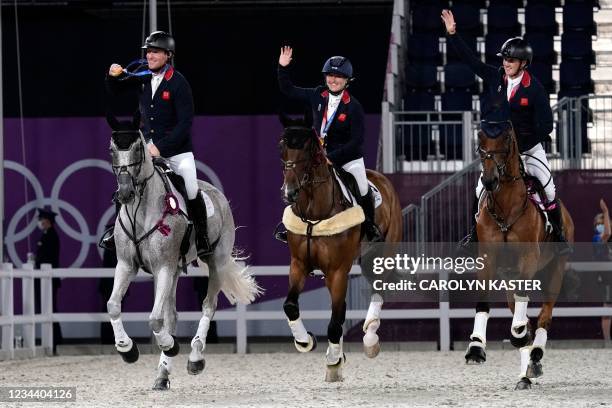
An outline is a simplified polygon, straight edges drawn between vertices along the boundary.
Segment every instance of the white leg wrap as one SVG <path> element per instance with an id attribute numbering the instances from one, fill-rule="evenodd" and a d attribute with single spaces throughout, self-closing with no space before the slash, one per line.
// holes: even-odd
<path id="1" fill-rule="evenodd" d="M 292 321 L 288 320 L 288 324 L 291 331 L 295 340 L 301 343 L 309 343 L 309 336 L 301 319 L 301 318 L 296 319 L 298 320 Z"/>
<path id="2" fill-rule="evenodd" d="M 364 345 L 368 347 L 372 347 L 376 345 L 379 341 L 379 337 L 376 333 L 377 330 L 379 326 L 380 322 L 379 320 L 376 320 L 369 324 L 364 335 L 363 340 Z"/>
<path id="3" fill-rule="evenodd" d="M 174 345 L 174 340 L 170 334 L 165 330 L 163 330 L 159 332 L 153 332 L 154 335 L 158 344 L 162 349 L 167 349 L 165 350 L 172 348 Z"/>
<path id="4" fill-rule="evenodd" d="M 542 349 L 544 351 L 547 340 L 547 333 L 546 329 L 542 328 L 538 328 L 535 333 L 535 338 L 533 342 L 533 347 L 537 347 Z"/>
<path id="5" fill-rule="evenodd" d="M 326 361 L 327 365 L 334 365 L 338 363 L 343 357 L 343 338 L 341 336 L 339 344 L 335 344 L 328 341 L 328 346 L 326 354 Z"/>
<path id="6" fill-rule="evenodd" d="M 473 332 L 470 337 L 470 340 L 474 341 L 478 340 L 484 345 L 486 345 L 486 334 L 487 322 L 489 317 L 489 313 L 485 312 L 477 312 L 475 316 Z"/>
<path id="7" fill-rule="evenodd" d="M 523 297 L 514 295 L 515 303 L 515 307 L 511 330 L 512 335 L 516 338 L 521 338 L 525 336 L 528 330 L 523 330 L 522 333 L 517 333 L 516 329 L 520 328 L 524 326 L 528 323 L 527 310 L 529 299 L 528 297 Z"/>
<path id="8" fill-rule="evenodd" d="M 200 320 L 198 328 L 196 334 L 190 343 L 193 348 L 195 341 L 200 341 L 202 345 L 202 351 L 205 350 L 207 333 L 209 329 L 210 324 L 210 320 L 207 316 L 203 316 Z"/>
<path id="9" fill-rule="evenodd" d="M 125 331 L 123 325 L 122 320 L 123 319 L 119 318 L 115 320 L 111 318 L 111 323 L 114 332 L 116 349 L 121 352 L 125 352 L 129 351 L 132 347 L 132 341 L 129 337 Z"/>
<path id="10" fill-rule="evenodd" d="M 160 354 L 160 358 L 158 367 L 164 367 L 165 370 L 170 374 L 172 370 L 172 362 L 173 358 L 166 356 L 163 352 L 161 353 Z"/>
<path id="11" fill-rule="evenodd" d="M 383 303 L 382 297 L 378 294 L 372 294 L 371 300 L 366 317 L 363 327 L 363 330 L 365 333 L 369 326 L 375 322 L 376 322 L 376 327 L 374 330 L 375 333 L 380 324 L 379 316 Z"/>
<path id="12" fill-rule="evenodd" d="M 527 377 L 527 370 L 530 360 L 530 349 L 529 345 L 524 347 L 520 348 L 521 365 L 519 378 L 522 378 Z"/>

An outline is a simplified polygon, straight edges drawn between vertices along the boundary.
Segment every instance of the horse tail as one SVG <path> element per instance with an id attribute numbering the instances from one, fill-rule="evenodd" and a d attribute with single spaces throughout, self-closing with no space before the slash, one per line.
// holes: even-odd
<path id="1" fill-rule="evenodd" d="M 232 305 L 238 302 L 245 304 L 250 304 L 258 295 L 262 293 L 262 289 L 257 283 L 249 270 L 248 266 L 243 266 L 238 262 L 242 259 L 232 253 L 229 260 L 225 264 L 218 267 L 217 271 L 221 289 Z"/>
<path id="2" fill-rule="evenodd" d="M 219 239 L 219 243 L 215 251 L 214 259 L 216 272 L 221 291 L 222 291 L 231 304 L 238 302 L 245 304 L 250 304 L 257 296 L 263 292 L 262 288 L 256 282 L 248 267 L 242 261 L 247 259 L 234 247 L 235 239 L 235 225 L 233 215 L 229 203 L 223 194 L 215 189 L 209 193 L 215 196 L 220 208 L 222 226 Z"/>

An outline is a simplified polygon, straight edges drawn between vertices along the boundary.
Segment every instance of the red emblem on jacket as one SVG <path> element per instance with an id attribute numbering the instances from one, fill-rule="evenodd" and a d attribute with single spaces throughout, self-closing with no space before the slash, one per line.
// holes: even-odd
<path id="1" fill-rule="evenodd" d="M 345 121 L 347 116 L 345 116 L 347 115 L 343 113 L 339 115 L 338 118 L 338 119 L 340 122 L 344 122 Z"/>
<path id="2" fill-rule="evenodd" d="M 520 106 L 527 106 L 529 105 L 528 98 L 521 98 L 520 101 Z"/>
<path id="3" fill-rule="evenodd" d="M 170 100 L 170 92 L 168 91 L 163 91 L 162 94 L 162 99 L 165 100 Z"/>

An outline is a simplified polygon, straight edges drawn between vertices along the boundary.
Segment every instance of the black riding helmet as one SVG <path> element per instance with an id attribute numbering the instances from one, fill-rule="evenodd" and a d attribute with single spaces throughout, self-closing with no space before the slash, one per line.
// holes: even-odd
<path id="1" fill-rule="evenodd" d="M 513 58 L 527 61 L 527 65 L 531 64 L 533 57 L 533 52 L 531 47 L 527 41 L 520 37 L 515 37 L 507 40 L 502 46 L 500 51 L 497 55 L 498 57 L 507 58 Z"/>
<path id="2" fill-rule="evenodd" d="M 174 54 L 175 52 L 175 41 L 172 35 L 166 32 L 162 31 L 155 31 L 150 34 L 146 39 L 144 45 L 140 48 L 144 49 L 151 48 L 156 48 L 164 50 L 169 53 Z"/>
<path id="3" fill-rule="evenodd" d="M 322 69 L 322 73 L 325 75 L 330 74 L 334 74 L 342 76 L 350 80 L 354 79 L 353 78 L 353 70 L 351 62 L 347 58 L 340 56 L 333 56 L 328 59 L 325 63 Z"/>

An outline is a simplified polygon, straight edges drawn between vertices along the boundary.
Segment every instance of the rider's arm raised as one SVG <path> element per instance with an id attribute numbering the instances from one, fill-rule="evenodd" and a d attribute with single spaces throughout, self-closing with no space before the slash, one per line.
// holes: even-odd
<path id="1" fill-rule="evenodd" d="M 286 46 L 281 48 L 281 53 L 279 58 L 278 71 L 278 80 L 280 91 L 286 96 L 292 99 L 301 101 L 305 103 L 310 103 L 315 94 L 316 88 L 306 88 L 296 87 L 291 80 L 289 65 L 292 59 L 292 54 L 293 50 L 289 47 Z"/>

